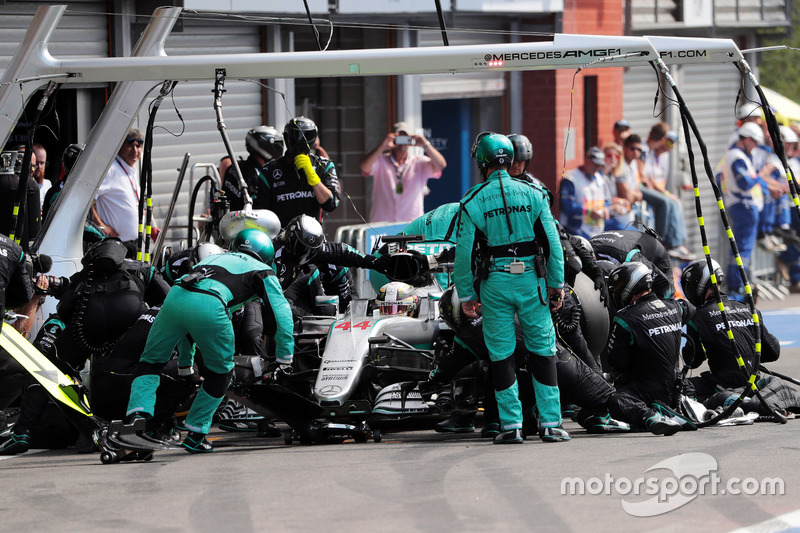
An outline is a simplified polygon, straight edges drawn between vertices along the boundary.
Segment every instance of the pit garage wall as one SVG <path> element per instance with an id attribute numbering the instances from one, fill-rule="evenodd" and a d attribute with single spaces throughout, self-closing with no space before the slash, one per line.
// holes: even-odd
<path id="1" fill-rule="evenodd" d="M 740 78 L 738 72 L 732 64 L 697 64 L 671 67 L 673 78 L 695 121 L 708 150 L 710 165 L 714 171 L 727 151 L 727 145 L 736 125 L 734 109 Z M 624 117 L 631 122 L 632 131 L 640 135 L 644 142 L 652 125 L 662 120 L 668 122 L 673 130 L 679 132 L 679 141 L 672 153 L 672 191 L 681 197 L 688 236 L 686 246 L 695 253 L 702 253 L 699 226 L 695 211 L 693 190 L 682 190 L 682 185 L 692 183 L 684 137 L 677 108 L 673 105 L 662 112 L 663 94 L 654 111 L 654 97 L 658 89 L 656 73 L 649 67 L 633 67 L 626 69 L 624 83 Z M 727 258 L 728 248 L 713 192 L 706 176 L 699 147 L 695 140 L 694 145 L 695 165 L 700 185 L 701 202 L 712 256 L 723 264 Z"/>

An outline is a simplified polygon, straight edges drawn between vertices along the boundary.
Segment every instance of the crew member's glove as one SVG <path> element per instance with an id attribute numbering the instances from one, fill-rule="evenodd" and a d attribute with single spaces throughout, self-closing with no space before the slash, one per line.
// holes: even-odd
<path id="1" fill-rule="evenodd" d="M 293 368 L 291 363 L 279 363 L 272 375 L 273 381 L 278 382 L 283 380 L 288 376 L 292 374 Z"/>
<path id="2" fill-rule="evenodd" d="M 368 268 L 376 271 L 383 274 L 386 274 L 392 263 L 391 259 L 391 255 L 386 254 L 378 256 L 370 255 L 366 256 L 367 262 L 369 263 Z"/>
<path id="3" fill-rule="evenodd" d="M 294 157 L 294 162 L 296 169 L 300 171 L 304 174 L 309 185 L 313 187 L 321 181 L 319 177 L 316 173 L 311 162 L 310 157 L 306 154 L 300 154 Z"/>
<path id="4" fill-rule="evenodd" d="M 607 288 L 603 274 L 597 274 L 593 279 L 594 284 L 594 288 L 600 292 L 600 301 L 603 302 L 607 301 L 608 297 L 608 293 Z"/>

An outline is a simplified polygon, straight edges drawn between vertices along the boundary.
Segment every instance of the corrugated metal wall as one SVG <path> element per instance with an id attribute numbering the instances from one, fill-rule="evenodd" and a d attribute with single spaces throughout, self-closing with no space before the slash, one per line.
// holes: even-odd
<path id="1" fill-rule="evenodd" d="M 153 168 L 153 204 L 157 225 L 162 222 L 170 202 L 178 174 L 177 170 L 186 152 L 191 153 L 190 166 L 199 163 L 217 163 L 226 152 L 216 122 L 216 116 L 213 107 L 213 79 L 208 81 L 179 83 L 174 90 L 174 106 L 172 97 L 165 99 L 157 115 L 152 158 Z M 182 33 L 173 32 L 167 40 L 166 51 L 169 56 L 221 53 L 225 54 L 262 52 L 259 26 L 243 24 L 236 26 L 222 24 L 216 25 L 185 21 Z M 244 143 L 245 135 L 248 130 L 263 123 L 262 88 L 253 83 L 228 79 L 225 83 L 226 91 L 222 97 L 222 111 L 229 138 L 237 156 L 247 157 Z M 186 226 L 191 192 L 190 174 L 187 173 L 171 224 Z M 148 119 L 148 109 L 144 107 L 140 112 L 139 123 L 143 131 Z M 169 233 L 169 241 L 187 236 L 185 228 Z M 174 107 L 181 113 L 186 130 L 177 138 L 165 130 L 179 134 L 184 126 L 177 117 Z M 194 176 L 194 184 L 206 173 L 199 169 Z M 198 201 L 195 207 L 196 216 L 203 202 Z M 148 104 L 158 94 L 157 89 L 148 100 Z"/>
<path id="2" fill-rule="evenodd" d="M 51 41 L 50 52 L 57 57 L 108 57 L 108 32 L 107 5 L 105 1 L 77 1 L 71 2 Z M 45 1 L 33 1 L 29 2 L 16 2 L 0 5 L 0 72 L 7 67 L 17 47 L 22 40 L 37 9 L 53 3 Z"/>
<path id="3" fill-rule="evenodd" d="M 683 96 L 707 147 L 711 166 L 714 171 L 727 151 L 729 140 L 736 127 L 736 120 L 734 111 L 736 95 L 740 82 L 739 73 L 731 63 L 717 65 L 684 65 L 680 67 L 680 80 L 678 88 Z M 729 249 L 720 218 L 716 201 L 702 165 L 702 157 L 698 146 L 694 145 L 696 170 L 700 184 L 701 200 L 708 237 L 713 256 L 724 265 L 727 258 Z M 694 252 L 701 252 L 698 221 L 695 214 L 694 201 L 691 191 L 683 193 L 683 202 L 690 247 Z M 685 168 L 688 174 L 688 159 Z"/>
<path id="4" fill-rule="evenodd" d="M 739 72 L 730 64 L 702 64 L 673 67 L 673 76 L 680 92 L 684 98 L 707 147 L 712 170 L 725 154 L 728 140 L 736 126 L 734 104 L 739 84 Z M 624 92 L 624 116 L 631 122 L 632 130 L 646 140 L 650 127 L 661 119 L 672 123 L 676 132 L 680 126 L 680 120 L 674 107 L 659 117 L 655 117 L 653 103 L 657 88 L 657 79 L 654 71 L 649 67 L 632 67 L 626 70 Z M 727 257 L 727 242 L 721 240 L 723 232 L 715 199 L 704 170 L 699 146 L 695 142 L 694 149 L 696 168 L 700 183 L 701 199 L 708 236 L 713 255 L 721 262 Z M 675 192 L 681 196 L 688 235 L 686 246 L 696 253 L 702 252 L 699 230 L 692 191 L 681 191 L 680 186 L 684 172 L 689 183 L 690 177 L 682 131 L 679 144 L 673 154 L 673 182 L 678 186 Z M 655 113 L 661 110 L 660 102 Z M 720 243 L 726 247 L 721 250 Z"/>

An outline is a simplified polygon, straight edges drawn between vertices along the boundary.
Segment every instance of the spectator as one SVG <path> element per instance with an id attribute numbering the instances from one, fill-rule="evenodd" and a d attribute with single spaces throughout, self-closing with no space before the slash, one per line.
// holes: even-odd
<path id="1" fill-rule="evenodd" d="M 561 212 L 559 221 L 568 233 L 589 238 L 603 231 L 605 227 L 605 221 L 609 219 L 611 199 L 608 188 L 602 174 L 605 163 L 604 152 L 597 147 L 592 147 L 587 151 L 583 165 L 568 172 L 560 184 Z"/>
<path id="2" fill-rule="evenodd" d="M 322 211 L 331 212 L 339 205 L 340 189 L 335 166 L 329 159 L 316 155 L 313 150 L 318 138 L 317 125 L 307 117 L 297 117 L 290 120 L 284 128 L 283 135 L 286 151 L 284 155 L 268 162 L 263 170 L 265 180 L 259 183 L 254 209 L 269 209 L 277 215 L 282 227 L 286 227 L 291 220 L 298 215 L 305 214 L 322 223 Z"/>
<path id="3" fill-rule="evenodd" d="M 36 158 L 36 164 L 32 168 L 33 172 L 33 176 L 38 186 L 40 197 L 40 204 L 44 206 L 44 199 L 47 192 L 52 186 L 50 180 L 45 177 L 47 165 L 47 152 L 41 144 L 34 144 L 32 148 Z"/>
<path id="4" fill-rule="evenodd" d="M 144 136 L 140 129 L 133 128 L 128 131 L 126 138 L 98 190 L 93 211 L 94 222 L 105 231 L 107 236 L 120 238 L 128 252 L 127 257 L 134 258 L 136 253 L 140 213 L 140 186 L 138 169 L 136 165 L 141 156 L 144 140 Z"/>
<path id="5" fill-rule="evenodd" d="M 768 183 L 769 190 L 782 190 L 782 185 L 770 177 L 771 169 L 770 164 L 757 173 L 749 156 L 764 140 L 763 130 L 756 124 L 749 122 L 742 125 L 738 130 L 739 140 L 727 153 L 722 164 L 722 179 L 721 183 L 732 229 L 736 237 L 741 259 L 745 269 L 749 270 L 750 259 L 757 235 L 759 213 L 763 206 L 763 195 L 760 183 L 764 181 Z M 732 257 L 728 265 L 727 282 L 731 299 L 742 301 L 744 297 L 741 280 L 736 263 Z"/>
<path id="6" fill-rule="evenodd" d="M 785 264 L 788 270 L 787 275 L 791 284 L 789 290 L 793 293 L 800 293 L 800 240 L 798 240 L 796 230 L 800 229 L 800 221 L 793 206 L 788 206 L 790 213 L 791 227 L 781 229 L 786 232 L 781 235 L 784 239 L 788 246 L 787 251 L 781 254 L 780 258 L 781 262 Z M 798 159 L 798 141 L 788 142 L 784 140 L 785 153 L 788 161 L 789 167 L 795 179 L 800 178 L 800 159 Z"/>
<path id="7" fill-rule="evenodd" d="M 641 188 L 643 198 L 654 211 L 656 231 L 672 257 L 683 260 L 691 260 L 695 257 L 683 244 L 686 238 L 686 228 L 680 203 L 668 190 L 670 171 L 670 153 L 677 140 L 677 135 L 668 129 L 668 124 L 661 122 L 654 125 L 649 132 L 647 143 L 649 149 L 644 164 Z"/>
<path id="8" fill-rule="evenodd" d="M 612 130 L 613 134 L 613 142 L 620 146 L 623 144 L 625 137 L 630 134 L 631 127 L 629 121 L 625 119 L 620 119 L 615 122 Z"/>
<path id="9" fill-rule="evenodd" d="M 627 164 L 623 156 L 623 150 L 621 146 L 615 143 L 608 143 L 603 146 L 603 150 L 605 159 L 604 174 L 608 182 L 613 200 L 611 207 L 611 216 L 605 226 L 607 230 L 624 229 L 634 225 L 635 215 L 633 209 L 633 205 L 641 200 L 642 194 L 638 187 L 637 175 L 631 166 Z"/>
<path id="10" fill-rule="evenodd" d="M 424 215 L 424 198 L 427 180 L 440 178 L 442 171 L 446 166 L 445 158 L 423 135 L 409 133 L 413 130 L 407 122 L 399 122 L 393 125 L 392 130 L 377 147 L 365 155 L 360 164 L 363 177 L 374 177 L 371 203 L 370 222 L 391 222 L 410 221 Z M 426 155 L 419 155 L 410 151 L 412 145 L 422 148 Z"/>
<path id="11" fill-rule="evenodd" d="M 797 236 L 791 229 L 791 203 L 787 193 L 789 192 L 788 184 L 782 161 L 772 149 L 764 145 L 759 145 L 751 155 L 751 159 L 758 174 L 763 169 L 769 171 L 770 181 L 765 180 L 760 183 L 764 200 L 764 206 L 759 215 L 757 243 L 760 248 L 773 253 L 779 253 L 787 250 L 787 243 L 796 242 Z M 780 126 L 780 133 L 786 152 L 787 159 L 791 158 L 789 145 L 796 144 L 798 138 L 792 130 L 785 126 Z M 759 168 L 757 161 L 764 164 Z"/>

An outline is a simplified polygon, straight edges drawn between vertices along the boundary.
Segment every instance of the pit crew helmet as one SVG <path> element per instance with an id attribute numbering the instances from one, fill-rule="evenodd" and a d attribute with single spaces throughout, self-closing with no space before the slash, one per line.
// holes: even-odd
<path id="1" fill-rule="evenodd" d="M 262 125 L 252 129 L 247 133 L 245 142 L 248 153 L 261 158 L 266 162 L 282 156 L 284 151 L 284 142 L 283 137 L 279 131 L 274 127 Z"/>
<path id="2" fill-rule="evenodd" d="M 272 241 L 268 235 L 262 231 L 257 229 L 244 229 L 237 234 L 233 239 L 230 246 L 230 250 L 248 255 L 268 265 L 272 265 L 274 258 L 274 247 Z"/>
<path id="3" fill-rule="evenodd" d="M 632 297 L 652 287 L 652 272 L 650 268 L 644 264 L 639 262 L 631 262 L 620 265 L 611 271 L 608 278 L 608 285 L 611 301 L 617 309 L 622 309 L 631 303 Z"/>
<path id="4" fill-rule="evenodd" d="M 698 259 L 688 264 L 684 269 L 681 276 L 681 287 L 687 300 L 695 306 L 701 306 L 705 301 L 705 295 L 707 291 L 711 286 L 711 274 L 706 259 Z M 712 259 L 711 261 L 714 275 L 718 285 L 724 281 L 725 277 L 722 269 L 718 262 Z"/>
<path id="5" fill-rule="evenodd" d="M 473 161 L 476 157 L 477 146 L 481 139 L 485 137 L 494 133 L 495 132 L 485 131 L 478 134 L 475 139 L 471 147 L 471 151 L 470 156 Z"/>
<path id="6" fill-rule="evenodd" d="M 310 119 L 302 116 L 291 119 L 284 127 L 283 135 L 287 154 L 293 156 L 301 154 L 309 154 L 316 142 L 318 135 L 317 125 Z"/>
<path id="7" fill-rule="evenodd" d="M 461 305 L 455 285 L 451 285 L 443 293 L 439 301 L 439 313 L 442 320 L 447 324 L 449 328 L 455 331 L 461 328 L 463 321 L 461 310 Z"/>
<path id="8" fill-rule="evenodd" d="M 376 301 L 381 315 L 401 315 L 417 317 L 419 309 L 419 297 L 414 289 L 411 285 L 400 282 L 391 282 L 382 286 L 376 297 Z"/>
<path id="9" fill-rule="evenodd" d="M 216 244 L 209 242 L 204 242 L 199 244 L 190 251 L 191 265 L 195 265 L 199 262 L 210 256 L 225 253 L 225 250 Z"/>
<path id="10" fill-rule="evenodd" d="M 102 240 L 92 245 L 87 251 L 81 260 L 82 265 L 87 269 L 91 269 L 98 272 L 111 273 L 117 271 L 123 264 L 127 254 L 127 249 L 119 238 L 113 237 L 107 237 Z"/>
<path id="11" fill-rule="evenodd" d="M 529 161 L 532 159 L 533 153 L 532 145 L 527 136 L 520 134 L 512 134 L 507 136 L 514 148 L 514 161 Z"/>
<path id="12" fill-rule="evenodd" d="M 257 229 L 262 231 L 272 238 L 277 237 L 281 230 L 281 223 L 279 218 L 273 211 L 266 209 L 257 209 L 248 211 L 242 210 L 229 212 L 224 215 L 220 221 L 219 226 L 219 230 L 222 237 L 226 242 L 231 242 L 234 237 L 240 232 L 245 229 Z"/>
<path id="13" fill-rule="evenodd" d="M 84 150 L 85 145 L 81 143 L 82 144 L 71 144 L 67 146 L 63 153 L 62 158 L 62 164 L 66 173 L 69 174 L 78 158 Z"/>
<path id="14" fill-rule="evenodd" d="M 286 248 L 297 261 L 301 265 L 305 264 L 313 251 L 321 247 L 325 239 L 322 227 L 317 220 L 307 215 L 303 214 L 292 219 L 281 234 L 281 241 Z"/>
<path id="15" fill-rule="evenodd" d="M 514 153 L 514 148 L 511 142 L 506 136 L 494 133 L 484 137 L 477 143 L 475 159 L 482 176 L 485 178 L 487 169 L 491 166 L 497 165 L 508 169 L 513 161 Z"/>

